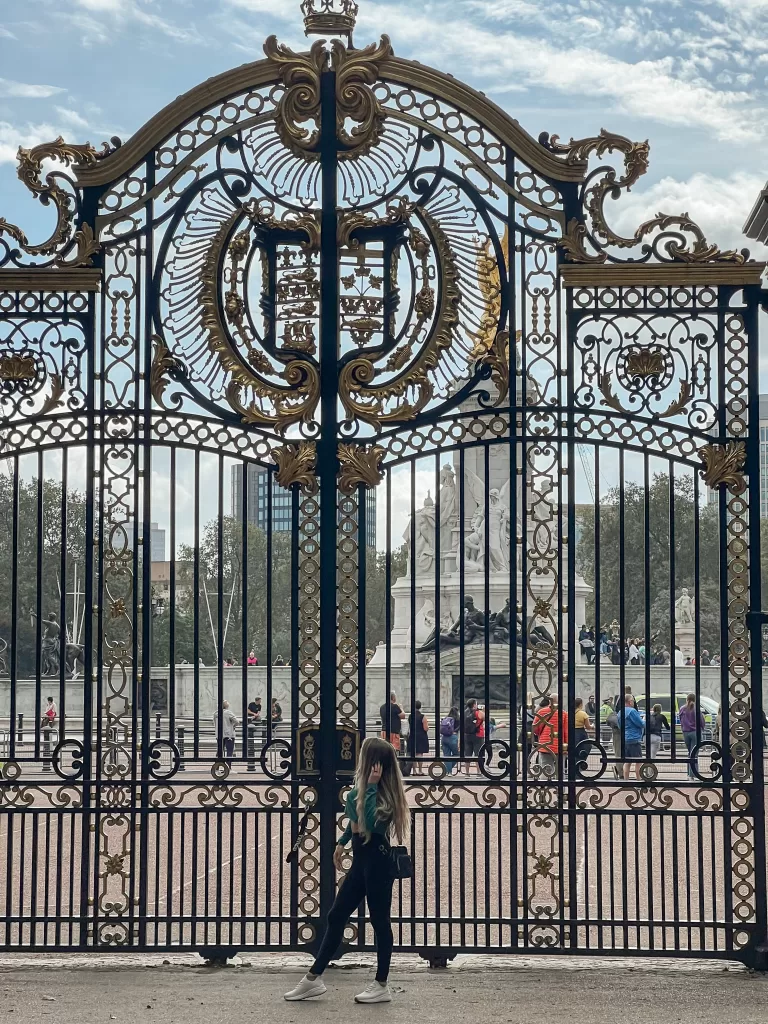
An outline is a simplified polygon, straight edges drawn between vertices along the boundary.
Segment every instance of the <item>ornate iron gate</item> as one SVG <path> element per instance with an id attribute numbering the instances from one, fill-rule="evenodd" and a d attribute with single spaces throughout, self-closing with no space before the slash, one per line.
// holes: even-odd
<path id="1" fill-rule="evenodd" d="M 381 729 L 379 704 L 401 707 L 413 726 L 403 752 L 413 807 L 415 879 L 395 897 L 396 946 L 440 962 L 463 950 L 719 955 L 759 965 L 766 933 L 765 854 L 760 633 L 747 629 L 760 595 L 759 531 L 750 530 L 750 508 L 759 509 L 756 327 L 763 265 L 709 244 L 688 217 L 659 215 L 626 239 L 612 229 L 606 207 L 645 172 L 649 147 L 606 132 L 582 141 L 534 140 L 490 100 L 444 74 L 395 57 L 388 38 L 359 51 L 338 41 L 355 26 L 351 0 L 305 0 L 307 30 L 337 37 L 298 54 L 269 38 L 264 60 L 229 71 L 176 100 L 125 144 L 70 146 L 61 140 L 20 153 L 20 178 L 57 216 L 51 238 L 32 246 L 19 227 L 0 221 L 0 432 L 3 444 L 2 723 L 0 945 L 7 949 L 131 948 L 224 950 L 313 948 L 336 887 L 332 856 L 359 737 Z M 647 720 L 655 702 L 671 720 L 659 743 L 613 728 L 613 703 L 631 685 Z M 677 701 L 694 694 L 693 730 L 677 734 Z M 476 736 L 463 708 L 472 697 L 484 707 L 486 736 Z M 369 949 L 373 938 L 362 916 L 349 929 L 349 944 Z M 591 734 L 575 701 L 594 696 Z M 442 731 L 455 703 L 457 738 Z"/>

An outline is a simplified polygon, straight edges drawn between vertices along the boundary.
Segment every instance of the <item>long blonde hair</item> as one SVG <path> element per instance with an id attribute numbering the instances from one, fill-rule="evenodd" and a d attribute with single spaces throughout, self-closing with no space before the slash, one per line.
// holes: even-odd
<path id="1" fill-rule="evenodd" d="M 356 804 L 359 832 L 366 844 L 372 837 L 366 826 L 364 810 L 365 796 L 369 777 L 374 764 L 379 763 L 382 767 L 382 776 L 378 785 L 377 802 L 377 820 L 391 822 L 389 831 L 395 834 L 399 843 L 406 842 L 410 827 L 410 815 L 401 774 L 395 750 L 388 741 L 375 737 L 369 737 L 363 743 L 360 754 L 355 779 L 357 794 Z"/>

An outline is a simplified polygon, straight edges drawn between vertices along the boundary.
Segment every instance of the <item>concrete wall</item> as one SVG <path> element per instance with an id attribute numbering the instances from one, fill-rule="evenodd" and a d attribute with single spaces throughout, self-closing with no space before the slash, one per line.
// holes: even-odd
<path id="1" fill-rule="evenodd" d="M 176 716 L 181 719 L 193 718 L 195 705 L 195 673 L 192 666 L 178 666 L 175 673 Z M 199 704 L 201 725 L 211 724 L 218 699 L 218 671 L 214 668 L 199 668 Z M 429 711 L 434 712 L 436 681 L 434 659 L 422 658 L 416 663 L 415 695 Z M 366 667 L 366 716 L 370 719 L 377 717 L 379 707 L 385 698 L 387 677 L 386 666 Z M 442 656 L 437 679 L 441 712 L 450 708 L 455 677 L 460 673 L 458 652 Z M 37 686 L 35 680 L 18 680 L 16 687 L 15 712 L 24 714 L 25 723 L 34 723 Z M 289 717 L 291 702 L 291 667 L 272 667 L 272 694 L 281 702 L 285 719 Z M 224 672 L 224 696 L 238 717 L 242 712 L 242 668 L 226 668 Z M 411 704 L 411 666 L 392 666 L 390 685 L 406 708 Z M 66 681 L 64 707 L 69 718 L 81 718 L 83 713 L 83 683 L 82 679 Z M 267 667 L 256 667 L 247 670 L 247 702 L 260 695 L 267 706 Z M 722 682 L 721 671 L 718 667 L 701 667 L 701 694 L 719 702 Z M 500 681 L 502 693 L 508 689 L 509 668 L 508 651 L 497 647 L 489 660 L 490 674 Z M 596 692 L 594 667 L 581 665 L 576 667 L 576 694 L 585 698 Z M 465 679 L 485 680 L 484 652 L 480 650 L 471 654 L 465 651 L 464 668 Z M 605 664 L 601 666 L 601 694 L 613 696 L 619 692 L 621 676 L 618 667 Z M 652 666 L 651 671 L 651 694 L 664 694 L 670 691 L 670 667 Z M 679 694 L 695 690 L 696 669 L 678 667 L 675 671 L 675 689 Z M 638 695 L 645 692 L 645 667 L 625 667 L 624 680 Z M 11 712 L 10 680 L 3 677 L 0 681 L 0 724 L 6 724 Z M 153 668 L 151 677 L 153 693 L 158 696 L 170 681 L 170 669 Z M 61 714 L 62 704 L 57 680 L 44 680 L 41 689 L 42 706 L 47 695 L 53 696 Z M 768 708 L 768 673 L 763 672 L 763 701 Z M 530 682 L 529 693 L 536 692 Z"/>

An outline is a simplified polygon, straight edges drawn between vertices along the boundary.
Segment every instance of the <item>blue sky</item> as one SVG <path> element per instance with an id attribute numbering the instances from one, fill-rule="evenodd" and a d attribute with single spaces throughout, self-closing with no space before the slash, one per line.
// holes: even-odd
<path id="1" fill-rule="evenodd" d="M 562 0 L 433 0 L 409 3 L 361 0 L 358 46 L 388 31 L 397 53 L 451 71 L 496 99 L 534 135 L 545 130 L 565 136 L 593 135 L 602 127 L 651 142 L 651 168 L 634 193 L 617 206 L 614 224 L 627 231 L 658 210 L 689 212 L 720 245 L 744 244 L 739 231 L 755 197 L 768 177 L 765 110 L 768 87 L 768 0 Z M 28 145 L 63 134 L 68 140 L 98 143 L 116 133 L 125 138 L 176 95 L 231 66 L 260 58 L 263 39 L 272 32 L 296 47 L 303 41 L 298 0 L 3 0 L 0 20 L 0 215 L 22 223 L 34 237 L 47 229 L 46 211 L 29 200 L 14 176 L 17 145 Z"/>
<path id="2" fill-rule="evenodd" d="M 431 64 L 469 82 L 499 102 L 534 136 L 545 130 L 565 138 L 595 135 L 602 127 L 651 144 L 650 172 L 611 211 L 613 225 L 625 234 L 658 211 L 691 213 L 710 239 L 725 248 L 744 246 L 742 223 L 768 176 L 768 0 L 470 0 L 433 0 L 410 3 L 362 0 L 356 44 L 363 45 L 387 31 L 398 55 Z M 263 41 L 271 32 L 296 49 L 305 47 L 298 0 L 0 0 L 0 215 L 23 226 L 33 242 L 48 236 L 52 213 L 33 201 L 16 177 L 16 149 L 63 135 L 68 141 L 100 143 L 116 134 L 125 139 L 175 96 L 227 68 L 261 58 Z M 432 482 L 430 473 L 418 482 L 419 499 Z M 394 532 L 397 537 L 406 518 L 403 509 Z M 767 251 L 752 244 L 753 255 L 764 258 Z"/>

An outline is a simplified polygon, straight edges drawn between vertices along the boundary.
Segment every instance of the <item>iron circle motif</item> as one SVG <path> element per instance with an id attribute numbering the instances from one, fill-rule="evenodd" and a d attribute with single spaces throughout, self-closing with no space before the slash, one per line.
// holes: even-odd
<path id="1" fill-rule="evenodd" d="M 276 781 L 286 780 L 291 771 L 293 755 L 293 747 L 289 742 L 283 739 L 273 739 L 270 743 L 263 746 L 260 753 L 259 758 L 262 769 L 267 776 Z"/>
<path id="2" fill-rule="evenodd" d="M 175 743 L 164 739 L 155 739 L 149 747 L 149 771 L 153 778 L 160 780 L 167 780 L 176 775 L 180 767 L 180 753 Z M 170 765 L 164 764 L 161 755 L 166 751 L 170 752 Z"/>
<path id="3" fill-rule="evenodd" d="M 595 740 L 585 740 L 578 745 L 574 754 L 574 767 L 576 775 L 581 778 L 594 781 L 601 778 L 607 769 L 608 761 L 608 755 L 602 744 Z M 591 768 L 589 763 L 590 753 L 593 746 L 599 757 L 599 763 L 596 769 Z"/>
<path id="4" fill-rule="evenodd" d="M 67 781 L 73 781 L 79 779 L 84 773 L 84 751 L 81 741 L 73 739 L 64 739 L 54 748 L 51 759 L 54 770 L 59 777 Z M 62 762 L 62 756 L 67 751 L 71 752 L 71 771 L 67 773 Z"/>
<path id="5" fill-rule="evenodd" d="M 480 770 L 485 777 L 492 781 L 497 781 L 503 779 L 511 773 L 512 755 L 511 747 L 507 742 L 500 740 L 486 740 L 478 755 L 478 763 Z M 499 756 L 493 765 L 494 747 L 499 747 Z"/>
<path id="6" fill-rule="evenodd" d="M 706 783 L 714 782 L 721 778 L 723 773 L 722 752 L 720 745 L 710 740 L 703 740 L 693 748 L 689 757 L 689 766 L 697 779 Z M 699 755 L 706 749 L 711 750 L 709 769 L 709 775 L 702 774 L 700 767 Z"/>

